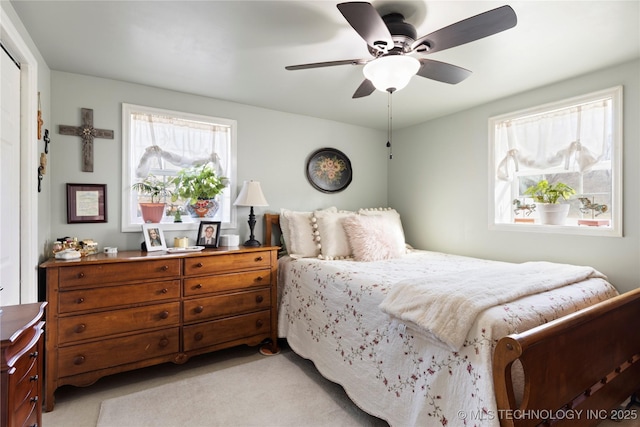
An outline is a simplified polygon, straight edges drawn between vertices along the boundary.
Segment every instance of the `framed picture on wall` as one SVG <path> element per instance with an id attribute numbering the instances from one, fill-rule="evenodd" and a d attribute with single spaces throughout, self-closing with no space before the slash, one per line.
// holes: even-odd
<path id="1" fill-rule="evenodd" d="M 143 234 L 146 246 L 146 250 L 149 252 L 154 251 L 167 250 L 166 241 L 163 232 L 158 223 L 146 223 L 142 225 Z"/>
<path id="2" fill-rule="evenodd" d="M 67 191 L 67 223 L 92 223 L 107 222 L 107 209 L 106 184 L 81 184 L 69 183 L 66 185 Z"/>
<path id="3" fill-rule="evenodd" d="M 219 238 L 221 222 L 217 221 L 201 221 L 199 228 L 197 242 L 198 246 L 202 246 L 208 248 L 214 248 L 218 247 Z"/>

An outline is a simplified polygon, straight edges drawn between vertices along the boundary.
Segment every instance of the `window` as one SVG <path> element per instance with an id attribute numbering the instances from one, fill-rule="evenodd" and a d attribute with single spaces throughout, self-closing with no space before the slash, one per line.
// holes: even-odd
<path id="1" fill-rule="evenodd" d="M 217 175 L 228 178 L 229 184 L 218 197 L 220 207 L 213 218 L 207 216 L 206 220 L 221 221 L 223 228 L 236 228 L 236 213 L 233 204 L 236 194 L 236 121 L 232 120 L 128 104 L 123 104 L 123 185 L 122 208 L 122 232 L 140 231 L 143 222 L 138 204 L 138 195 L 130 186 L 151 174 L 159 180 L 167 182 L 178 173 L 181 169 L 196 165 L 209 164 L 216 170 Z M 166 197 L 162 200 L 167 203 L 162 222 L 164 230 L 196 230 L 200 219 L 191 217 L 186 211 L 186 202 L 181 200 L 172 201 L 170 197 Z M 179 207 L 182 211 L 182 223 L 175 223 L 173 214 Z"/>
<path id="2" fill-rule="evenodd" d="M 622 236 L 622 86 L 609 89 L 562 101 L 495 117 L 489 119 L 489 178 L 490 200 L 489 224 L 491 229 L 615 236 Z M 563 225 L 543 225 L 540 221 L 539 209 L 535 209 L 536 201 L 524 192 L 541 180 L 546 180 L 551 184 L 562 182 L 573 188 L 576 194 L 569 199 L 569 214 Z M 533 209 L 518 209 L 528 207 Z"/>

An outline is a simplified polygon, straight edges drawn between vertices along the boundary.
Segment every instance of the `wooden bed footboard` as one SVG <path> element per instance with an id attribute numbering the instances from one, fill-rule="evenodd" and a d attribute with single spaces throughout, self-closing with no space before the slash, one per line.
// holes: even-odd
<path id="1" fill-rule="evenodd" d="M 613 419 L 624 419 L 636 416 L 635 410 L 627 414 L 614 410 L 628 397 L 640 389 L 640 328 L 638 324 L 640 313 L 640 288 L 519 334 L 513 334 L 501 339 L 496 346 L 493 362 L 493 377 L 501 427 L 550 426 L 595 426 L 609 416 Z M 522 396 L 516 397 L 512 381 L 512 366 L 517 360 L 521 364 L 524 375 L 524 387 Z"/>

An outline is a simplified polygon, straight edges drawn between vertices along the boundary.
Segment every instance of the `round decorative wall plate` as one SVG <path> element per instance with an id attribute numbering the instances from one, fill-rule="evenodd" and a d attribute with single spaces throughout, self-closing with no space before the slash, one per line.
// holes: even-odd
<path id="1" fill-rule="evenodd" d="M 306 168 L 306 175 L 308 180 L 313 187 L 321 192 L 330 193 L 338 192 L 343 190 L 351 183 L 352 177 L 352 169 L 350 161 L 346 155 L 337 149 L 329 148 L 322 148 L 312 153 L 308 158 Z"/>

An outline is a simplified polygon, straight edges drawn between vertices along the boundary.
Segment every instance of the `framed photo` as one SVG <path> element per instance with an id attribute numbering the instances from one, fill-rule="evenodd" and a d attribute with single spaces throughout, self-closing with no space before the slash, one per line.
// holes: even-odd
<path id="1" fill-rule="evenodd" d="M 220 235 L 221 221 L 201 221 L 200 224 L 198 233 L 197 244 L 199 246 L 203 246 L 207 248 L 214 248 L 218 247 L 219 235 Z"/>
<path id="2" fill-rule="evenodd" d="M 352 178 L 352 169 L 350 160 L 345 154 L 338 150 L 333 148 L 323 148 L 314 152 L 308 157 L 306 167 L 306 175 L 309 182 L 316 190 L 327 193 L 332 193 L 344 190 L 351 182 Z"/>
<path id="3" fill-rule="evenodd" d="M 144 237 L 147 251 L 149 252 L 154 251 L 167 250 L 166 241 L 163 232 L 159 225 L 160 224 L 148 223 L 144 223 L 142 227 Z"/>
<path id="4" fill-rule="evenodd" d="M 92 223 L 107 222 L 107 207 L 106 184 L 73 184 L 69 183 L 66 185 L 67 191 L 67 223 Z"/>

